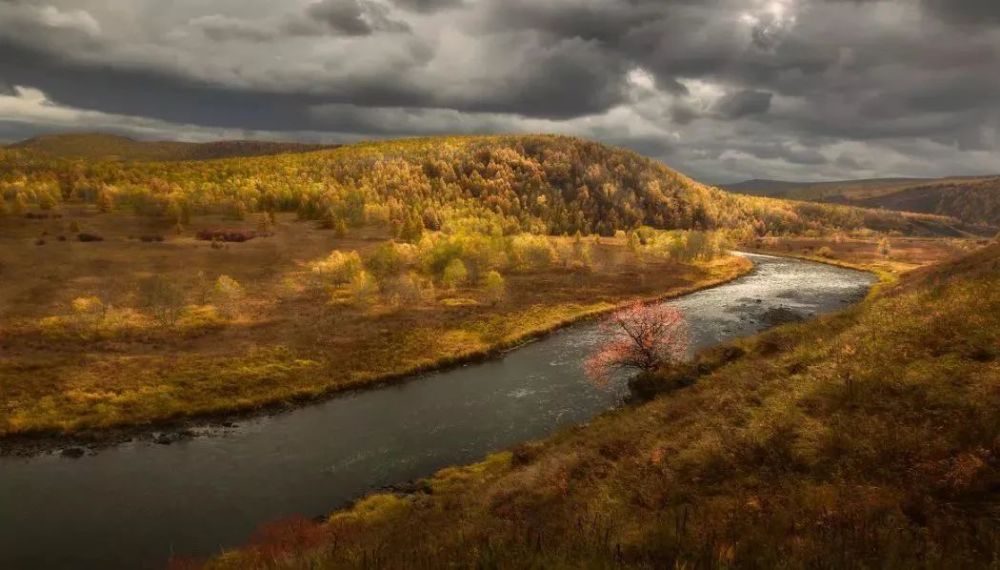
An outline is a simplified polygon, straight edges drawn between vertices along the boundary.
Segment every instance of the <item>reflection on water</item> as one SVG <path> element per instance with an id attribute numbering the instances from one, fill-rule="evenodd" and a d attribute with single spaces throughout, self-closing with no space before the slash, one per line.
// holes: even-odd
<path id="1" fill-rule="evenodd" d="M 573 326 L 490 361 L 425 375 L 399 385 L 349 394 L 285 414 L 250 421 L 218 437 L 199 438 L 167 446 L 142 443 L 127 444 L 76 460 L 51 455 L 29 459 L 0 458 L 0 568 L 159 567 L 171 555 L 211 555 L 224 546 L 242 543 L 257 524 L 294 513 L 319 514 L 333 509 L 371 490 L 428 475 L 446 465 L 475 461 L 489 452 L 581 422 L 621 402 L 626 390 L 623 376 L 606 389 L 597 389 L 585 380 L 581 362 L 597 339 L 595 323 Z M 673 301 L 687 316 L 695 349 L 761 330 L 767 310 L 784 307 L 804 316 L 839 309 L 860 297 L 874 280 L 870 275 L 819 264 L 750 254 L 757 267 L 752 274 L 731 283 Z"/>

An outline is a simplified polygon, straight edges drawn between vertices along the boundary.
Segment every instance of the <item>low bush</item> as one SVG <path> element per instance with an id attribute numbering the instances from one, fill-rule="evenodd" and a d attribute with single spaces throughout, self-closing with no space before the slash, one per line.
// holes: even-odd
<path id="1" fill-rule="evenodd" d="M 335 250 L 326 258 L 311 264 L 310 268 L 314 277 L 322 284 L 341 285 L 351 282 L 357 274 L 361 272 L 363 267 L 362 261 L 357 251 L 343 252 Z"/>
<path id="2" fill-rule="evenodd" d="M 242 229 L 204 229 L 197 232 L 196 236 L 198 240 L 207 241 L 234 242 L 241 243 L 258 237 L 257 231 Z"/>
<path id="3" fill-rule="evenodd" d="M 79 242 L 97 242 L 104 241 L 104 239 L 101 235 L 85 233 L 81 233 L 77 235 Z"/>

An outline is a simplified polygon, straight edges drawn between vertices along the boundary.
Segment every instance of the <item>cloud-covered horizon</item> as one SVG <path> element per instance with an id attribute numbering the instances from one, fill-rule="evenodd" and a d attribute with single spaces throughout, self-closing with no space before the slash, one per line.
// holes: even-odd
<path id="1" fill-rule="evenodd" d="M 174 0 L 0 0 L 0 140 L 9 141 L 49 132 L 99 130 L 146 138 L 193 140 L 244 138 L 330 142 L 417 135 L 538 132 L 571 134 L 634 149 L 712 184 L 754 178 L 808 180 L 1000 173 L 1000 4 L 992 0 L 357 0 Z"/>

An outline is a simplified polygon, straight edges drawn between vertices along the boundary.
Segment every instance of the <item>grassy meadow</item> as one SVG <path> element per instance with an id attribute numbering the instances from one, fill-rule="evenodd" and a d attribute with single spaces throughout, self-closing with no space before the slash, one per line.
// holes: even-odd
<path id="1" fill-rule="evenodd" d="M 663 393 L 648 403 L 607 413 L 586 425 L 491 456 L 472 466 L 447 468 L 421 483 L 414 494 L 374 494 L 319 523 L 299 518 L 264 525 L 245 548 L 228 552 L 204 565 L 208 568 L 611 568 L 993 568 L 1000 556 L 1000 244 L 964 257 L 908 272 L 896 283 L 844 313 L 778 328 L 702 354 L 694 384 L 676 389 L 671 370 L 646 378 Z M 176 568 L 203 566 L 177 559 Z"/>
<path id="2" fill-rule="evenodd" d="M 55 217 L 6 217 L 0 225 L 0 435 L 64 432 L 144 423 L 202 414 L 243 410 L 306 399 L 493 352 L 576 319 L 602 312 L 630 299 L 678 294 L 735 277 L 749 269 L 744 260 L 720 256 L 709 235 L 684 261 L 651 251 L 653 238 L 591 237 L 497 236 L 428 232 L 414 243 L 392 241 L 389 227 L 375 224 L 340 232 L 290 214 L 248 216 L 243 222 L 220 216 L 193 216 L 179 233 L 170 221 L 119 211 L 103 213 L 93 205 L 64 203 Z M 200 232 L 219 227 L 263 235 L 242 243 L 197 239 Z M 79 234 L 100 236 L 102 241 L 79 241 Z"/>
<path id="3" fill-rule="evenodd" d="M 955 259 L 989 243 L 988 239 L 960 238 L 933 238 L 904 236 L 852 235 L 837 234 L 825 237 L 781 236 L 756 239 L 744 244 L 746 249 L 760 252 L 795 257 L 867 270 L 892 279 L 911 270 Z"/>

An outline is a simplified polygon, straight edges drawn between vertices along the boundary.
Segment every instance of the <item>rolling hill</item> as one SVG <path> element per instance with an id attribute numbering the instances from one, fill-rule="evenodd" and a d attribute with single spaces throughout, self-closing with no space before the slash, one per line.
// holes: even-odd
<path id="1" fill-rule="evenodd" d="M 122 136 L 103 133 L 67 133 L 34 137 L 8 146 L 8 147 L 43 153 L 52 157 L 93 160 L 162 161 L 200 160 L 234 157 L 259 156 L 318 150 L 335 146 L 313 144 L 244 140 L 215 141 L 204 143 L 194 143 L 171 141 L 142 141 Z"/>
<path id="2" fill-rule="evenodd" d="M 917 212 L 955 217 L 967 223 L 996 227 L 1000 226 L 1000 176 L 956 177 L 935 179 L 917 178 L 896 178 L 817 182 L 795 182 L 757 179 L 724 186 L 727 190 L 745 194 L 799 200 L 829 202 L 871 208 Z"/>
<path id="3" fill-rule="evenodd" d="M 234 144 L 140 143 L 119 137 L 75 135 L 43 138 L 0 150 L 0 192 L 8 203 L 52 203 L 81 200 L 180 222 L 190 214 L 215 213 L 239 218 L 250 212 L 297 211 L 302 219 L 325 220 L 330 226 L 376 221 L 438 229 L 444 225 L 470 223 L 508 233 L 520 231 L 561 235 L 577 233 L 609 235 L 646 225 L 658 229 L 728 230 L 737 241 L 765 235 L 867 230 L 915 235 L 962 235 L 966 229 L 954 218 L 739 195 L 704 185 L 662 164 L 629 151 L 571 137 L 543 135 L 440 137 L 361 143 L 313 152 L 197 161 L 180 159 L 216 154 Z M 67 160 L 61 157 L 86 153 L 101 157 L 133 157 L 129 160 Z M 274 151 L 304 147 L 252 143 Z"/>

